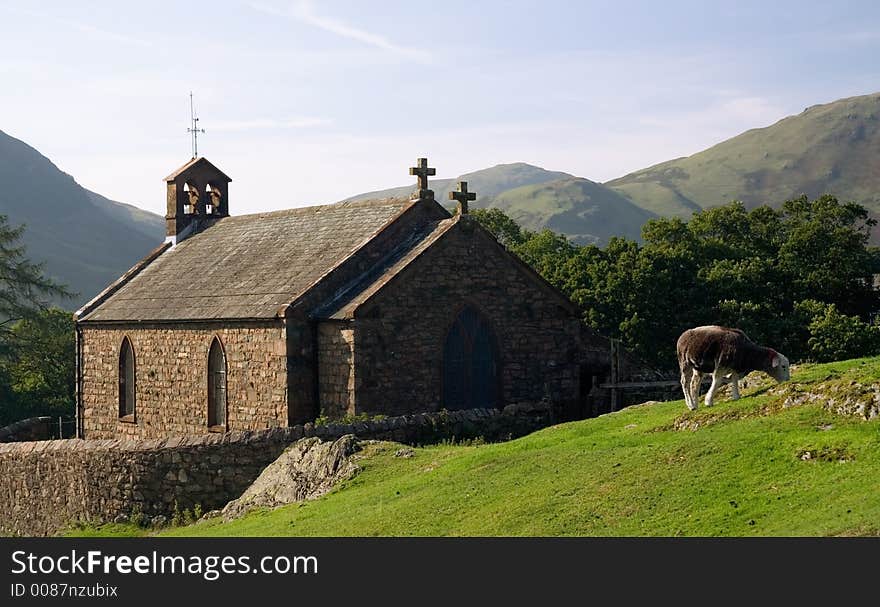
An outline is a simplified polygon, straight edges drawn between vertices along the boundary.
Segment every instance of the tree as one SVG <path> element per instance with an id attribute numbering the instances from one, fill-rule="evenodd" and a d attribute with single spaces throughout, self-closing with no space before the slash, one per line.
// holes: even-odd
<path id="1" fill-rule="evenodd" d="M 577 246 L 573 244 L 564 236 L 546 229 L 536 233 L 525 232 L 523 241 L 511 247 L 512 251 L 530 265 L 548 281 L 562 290 L 567 281 L 568 264 L 577 251 Z"/>
<path id="2" fill-rule="evenodd" d="M 476 209 L 470 212 L 471 216 L 490 232 L 491 232 L 500 243 L 509 248 L 521 244 L 526 240 L 531 237 L 531 233 L 523 229 L 500 209 L 494 208 L 487 209 Z"/>
<path id="3" fill-rule="evenodd" d="M 70 296 L 70 291 L 43 275 L 42 265 L 31 262 L 25 255 L 25 248 L 20 242 L 24 227 L 10 227 L 6 216 L 0 214 L 0 400 L 0 425 L 31 415 L 52 411 L 72 411 L 73 359 L 72 345 L 73 341 L 72 317 L 66 312 L 48 310 L 48 298 L 55 296 Z"/>
<path id="4" fill-rule="evenodd" d="M 666 369 L 675 367 L 674 343 L 681 331 L 700 324 L 720 324 L 741 328 L 756 341 L 771 345 L 795 359 L 822 359 L 879 352 L 874 336 L 880 329 L 872 322 L 880 309 L 880 300 L 872 278 L 880 272 L 880 253 L 869 244 L 870 229 L 876 224 L 864 207 L 825 195 L 813 200 L 803 197 L 787 201 L 778 210 L 765 205 L 748 210 L 740 201 L 695 213 L 689 222 L 676 218 L 657 218 L 643 225 L 641 243 L 614 237 L 605 248 L 572 245 L 565 237 L 547 230 L 537 233 L 522 230 L 499 209 L 491 209 L 476 217 L 498 236 L 502 235 L 510 248 L 581 307 L 584 321 L 602 334 L 622 339 L 627 347 L 646 360 Z"/>
<path id="5" fill-rule="evenodd" d="M 870 217 L 866 208 L 854 203 L 841 203 L 833 196 L 825 195 L 811 202 L 805 196 L 787 201 L 783 204 L 783 221 L 786 239 L 779 248 L 778 257 L 780 266 L 790 279 L 789 290 L 795 300 L 811 299 L 836 304 L 841 312 L 866 318 L 878 308 L 878 295 L 873 286 L 873 274 L 880 272 L 880 258 L 876 248 L 868 246 L 871 228 L 878 222 Z"/>
<path id="6" fill-rule="evenodd" d="M 72 313 L 56 308 L 51 308 L 19 321 L 13 325 L 9 335 L 10 353 L 0 363 L 0 372 L 5 380 L 7 396 L 0 408 L 0 425 L 24 418 L 42 415 L 59 416 L 71 415 L 74 410 L 75 386 L 75 334 Z"/>
<path id="7" fill-rule="evenodd" d="M 0 326 L 7 331 L 10 324 L 25 318 L 32 317 L 48 306 L 48 299 L 53 296 L 71 297 L 71 293 L 67 289 L 43 275 L 43 265 L 33 263 L 25 257 L 25 247 L 19 242 L 24 230 L 24 225 L 14 228 L 9 226 L 6 215 L 0 215 Z"/>
<path id="8" fill-rule="evenodd" d="M 880 354 L 880 327 L 866 323 L 856 316 L 851 316 L 840 313 L 835 304 L 823 304 L 814 300 L 807 300 L 800 305 L 800 309 L 810 309 L 811 321 L 808 327 L 810 336 L 808 342 L 811 358 L 819 363 Z"/>

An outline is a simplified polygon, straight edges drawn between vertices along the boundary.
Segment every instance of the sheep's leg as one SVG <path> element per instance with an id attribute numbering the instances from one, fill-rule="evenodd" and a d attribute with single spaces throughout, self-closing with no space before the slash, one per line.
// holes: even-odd
<path id="1" fill-rule="evenodd" d="M 712 401 L 715 400 L 715 393 L 718 389 L 729 381 L 727 378 L 728 374 L 732 378 L 736 377 L 736 373 L 729 372 L 725 369 L 715 369 L 715 371 L 712 375 L 712 384 L 709 388 L 709 390 L 706 394 L 706 407 L 712 407 Z M 736 393 L 739 394 L 739 390 L 738 387 Z M 736 384 L 734 381 L 734 387 Z"/>
<path id="2" fill-rule="evenodd" d="M 731 376 L 730 380 L 731 384 L 731 396 L 732 400 L 737 400 L 740 398 L 739 385 L 739 378 L 738 374 L 734 372 Z"/>
<path id="3" fill-rule="evenodd" d="M 717 389 L 723 382 L 723 375 L 717 369 L 712 375 L 712 383 L 706 395 L 705 404 L 706 408 L 712 406 L 715 393 Z"/>
<path id="4" fill-rule="evenodd" d="M 702 374 L 698 369 L 694 369 L 691 376 L 690 389 L 690 395 L 692 407 L 692 410 L 696 410 L 698 406 L 699 402 L 700 389 L 701 387 Z"/>
<path id="5" fill-rule="evenodd" d="M 691 377 L 691 383 L 690 387 L 691 401 L 695 410 L 698 408 L 702 377 L 702 373 L 695 369 Z"/>
<path id="6" fill-rule="evenodd" d="M 692 370 L 690 367 L 684 366 L 680 368 L 680 380 L 682 387 L 685 403 L 688 408 L 692 409 L 690 394 L 690 377 Z"/>

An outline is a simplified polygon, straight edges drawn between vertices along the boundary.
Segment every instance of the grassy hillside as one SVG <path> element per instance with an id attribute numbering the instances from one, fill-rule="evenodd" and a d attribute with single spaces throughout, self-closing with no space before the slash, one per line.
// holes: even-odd
<path id="1" fill-rule="evenodd" d="M 641 226 L 655 215 L 637 206 L 615 191 L 589 180 L 578 178 L 569 178 L 536 185 L 528 185 L 506 191 L 477 206 L 482 207 L 490 206 L 499 208 L 525 228 L 539 230 L 546 227 L 569 236 L 572 241 L 578 244 L 605 244 L 613 236 L 623 236 L 633 239 L 639 239 Z"/>
<path id="2" fill-rule="evenodd" d="M 455 189 L 458 181 L 467 181 L 469 190 L 478 193 L 478 206 L 481 199 L 487 199 L 507 190 L 522 186 L 542 183 L 572 177 L 565 173 L 547 170 L 524 163 L 513 163 L 500 165 L 462 175 L 454 179 L 430 179 L 430 185 L 437 200 L 443 204 L 450 203 L 447 193 Z M 365 200 L 379 198 L 409 196 L 416 188 L 414 176 L 410 185 L 356 195 L 346 200 Z"/>
<path id="3" fill-rule="evenodd" d="M 630 174 L 604 184 L 624 194 L 643 208 L 658 214 L 689 217 L 693 211 L 739 199 L 751 207 L 766 203 L 777 206 L 785 200 L 805 193 L 811 197 L 830 192 L 844 200 L 858 202 L 880 214 L 880 94 L 870 94 L 810 107 L 797 115 L 786 118 L 769 127 L 753 129 L 691 156 L 669 161 Z"/>
<path id="4" fill-rule="evenodd" d="M 448 193 L 455 189 L 458 181 L 467 181 L 469 190 L 476 192 L 479 198 L 471 205 L 475 208 L 499 207 L 528 229 L 539 230 L 546 227 L 566 235 L 578 244 L 597 243 L 604 244 L 612 236 L 625 236 L 638 239 L 643 223 L 656 215 L 635 205 L 624 196 L 600 184 L 564 173 L 549 171 L 523 163 L 501 165 L 466 174 L 454 179 L 431 180 L 431 185 L 437 200 L 451 209 L 455 206 L 448 198 Z M 415 186 L 411 185 L 357 195 L 349 200 L 356 200 L 411 195 Z"/>
<path id="5" fill-rule="evenodd" d="M 45 263 L 45 273 L 80 294 L 72 300 L 57 302 L 67 308 L 74 309 L 95 295 L 161 242 L 164 237 L 164 218 L 131 206 L 112 201 L 83 188 L 32 147 L 0 131 L 0 213 L 8 215 L 10 226 L 26 225 L 23 239 L 29 259 Z"/>
<path id="6" fill-rule="evenodd" d="M 252 514 L 233 523 L 219 523 L 217 519 L 164 531 L 169 535 L 215 536 L 532 535 L 698 536 L 791 535 L 877 535 L 880 528 L 880 419 L 868 421 L 827 411 L 820 400 L 803 399 L 803 393 L 846 394 L 872 402 L 875 388 L 880 390 L 880 358 L 800 367 L 791 382 L 777 387 L 749 388 L 740 402 L 721 401 L 712 408 L 688 412 L 681 401 L 640 405 L 594 419 L 562 424 L 507 443 L 464 446 L 442 445 L 416 449 L 413 458 L 394 457 L 399 445 L 384 443 L 374 446 L 359 475 L 319 500 Z M 143 533 L 130 527 L 114 525 L 79 533 L 103 535 Z"/>

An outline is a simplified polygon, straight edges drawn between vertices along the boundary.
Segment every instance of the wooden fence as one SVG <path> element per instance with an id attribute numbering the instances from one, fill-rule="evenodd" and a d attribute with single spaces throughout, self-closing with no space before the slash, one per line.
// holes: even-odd
<path id="1" fill-rule="evenodd" d="M 611 393 L 610 405 L 611 411 L 615 411 L 619 409 L 621 398 L 621 391 L 631 389 L 641 389 L 666 388 L 680 386 L 680 380 L 676 379 L 649 381 L 620 381 L 620 352 L 621 350 L 620 339 L 610 339 L 611 347 L 611 368 L 610 381 L 606 383 L 601 383 L 597 386 L 602 389 L 609 389 Z"/>

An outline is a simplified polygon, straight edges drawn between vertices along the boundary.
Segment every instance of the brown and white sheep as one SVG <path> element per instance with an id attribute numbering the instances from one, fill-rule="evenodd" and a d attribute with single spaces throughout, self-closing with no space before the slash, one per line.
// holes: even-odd
<path id="1" fill-rule="evenodd" d="M 704 374 L 712 374 L 712 384 L 706 395 L 705 406 L 711 406 L 716 391 L 722 383 L 732 382 L 732 399 L 740 398 L 738 380 L 753 370 L 763 371 L 779 382 L 787 381 L 790 377 L 789 361 L 785 356 L 771 348 L 759 346 L 753 342 L 739 329 L 716 326 L 703 326 L 686 330 L 677 340 L 677 352 L 681 375 L 681 382 L 687 407 L 692 411 L 698 408 L 701 381 Z"/>

